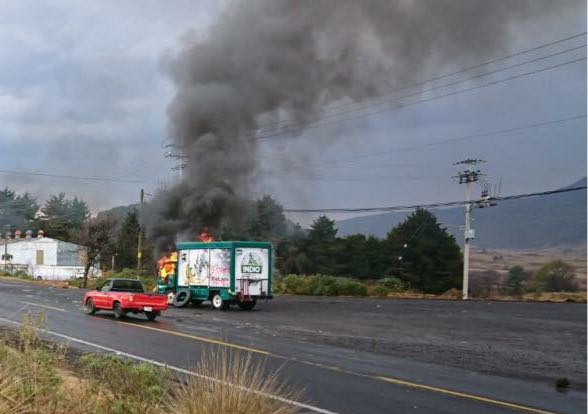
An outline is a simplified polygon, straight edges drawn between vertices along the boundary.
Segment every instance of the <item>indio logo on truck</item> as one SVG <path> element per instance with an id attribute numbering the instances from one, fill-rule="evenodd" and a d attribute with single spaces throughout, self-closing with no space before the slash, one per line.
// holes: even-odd
<path id="1" fill-rule="evenodd" d="M 241 273 L 250 274 L 261 274 L 263 270 L 262 261 L 258 254 L 250 252 L 241 260 Z"/>

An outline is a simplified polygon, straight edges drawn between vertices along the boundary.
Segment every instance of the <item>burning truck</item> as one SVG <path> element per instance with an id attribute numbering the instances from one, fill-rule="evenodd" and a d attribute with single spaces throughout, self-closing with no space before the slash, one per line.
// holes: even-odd
<path id="1" fill-rule="evenodd" d="M 208 300 L 216 310 L 226 310 L 232 305 L 237 305 L 240 309 L 249 310 L 254 308 L 259 299 L 272 299 L 272 246 L 269 242 L 228 241 L 218 242 L 217 241 L 183 242 L 176 244 L 176 251 L 170 252 L 159 261 L 159 275 L 157 283 L 157 292 L 168 294 L 168 302 L 179 308 L 189 304 L 198 305 Z"/>

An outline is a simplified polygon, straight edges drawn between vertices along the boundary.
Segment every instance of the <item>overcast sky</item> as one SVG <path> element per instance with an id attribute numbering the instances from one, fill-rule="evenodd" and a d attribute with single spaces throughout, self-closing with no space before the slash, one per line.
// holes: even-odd
<path id="1" fill-rule="evenodd" d="M 61 192 L 86 199 L 94 211 L 137 201 L 141 186 L 151 193 L 165 183 L 176 179 L 172 161 L 163 157 L 166 143 L 166 108 L 174 92 L 164 68 L 166 57 L 179 47 L 188 32 L 191 38 L 206 36 L 206 30 L 227 2 L 176 0 L 172 2 L 118 0 L 97 2 L 0 0 L 0 186 L 34 194 L 41 201 L 50 194 Z M 402 108 L 388 108 L 371 117 L 356 118 L 310 129 L 296 139 L 270 139 L 260 143 L 261 160 L 257 194 L 270 193 L 288 207 L 355 207 L 435 202 L 463 199 L 463 189 L 450 179 L 457 172 L 452 162 L 471 157 L 488 160 L 484 168 L 491 182 L 503 181 L 503 194 L 537 191 L 568 185 L 586 175 L 586 118 L 568 119 L 586 114 L 586 60 L 582 60 L 547 71 Z M 526 49 L 587 30 L 585 5 L 564 7 L 564 1 L 559 13 L 514 28 L 511 52 Z M 586 57 L 586 49 L 579 49 L 457 86 L 458 90 Z M 586 43 L 582 37 L 486 68 L 492 70 Z M 115 182 L 24 175 L 24 172 L 69 176 L 112 178 Z M 473 135 L 549 122 L 558 122 L 508 133 L 466 138 Z M 418 100 L 457 90 L 453 88 L 412 98 Z"/>

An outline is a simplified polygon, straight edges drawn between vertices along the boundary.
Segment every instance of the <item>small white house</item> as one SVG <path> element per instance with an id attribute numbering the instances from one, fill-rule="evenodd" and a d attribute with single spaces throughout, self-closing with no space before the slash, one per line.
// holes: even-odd
<path id="1" fill-rule="evenodd" d="M 6 250 L 10 258 L 7 264 L 14 270 L 23 270 L 28 274 L 38 279 L 66 280 L 83 276 L 84 268 L 83 246 L 43 236 L 43 232 L 40 230 L 36 238 L 31 238 L 31 232 L 27 231 L 26 237 L 22 238 L 20 232 L 16 231 L 15 238 L 5 238 L 0 248 L 2 256 Z M 98 270 L 90 268 L 90 276 L 99 276 Z"/>

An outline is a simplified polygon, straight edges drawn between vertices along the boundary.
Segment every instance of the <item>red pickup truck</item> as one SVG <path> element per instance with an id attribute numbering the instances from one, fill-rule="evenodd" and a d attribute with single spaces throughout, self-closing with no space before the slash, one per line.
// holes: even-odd
<path id="1" fill-rule="evenodd" d="M 164 310 L 168 308 L 168 299 L 166 295 L 145 293 L 144 287 L 140 281 L 132 279 L 108 279 L 99 287 L 95 290 L 90 291 L 85 294 L 82 303 L 86 314 L 92 315 L 97 311 L 104 310 L 113 311 L 116 318 L 119 319 L 124 317 L 129 312 L 134 314 L 139 313 L 145 313 L 148 319 L 152 322 Z"/>

